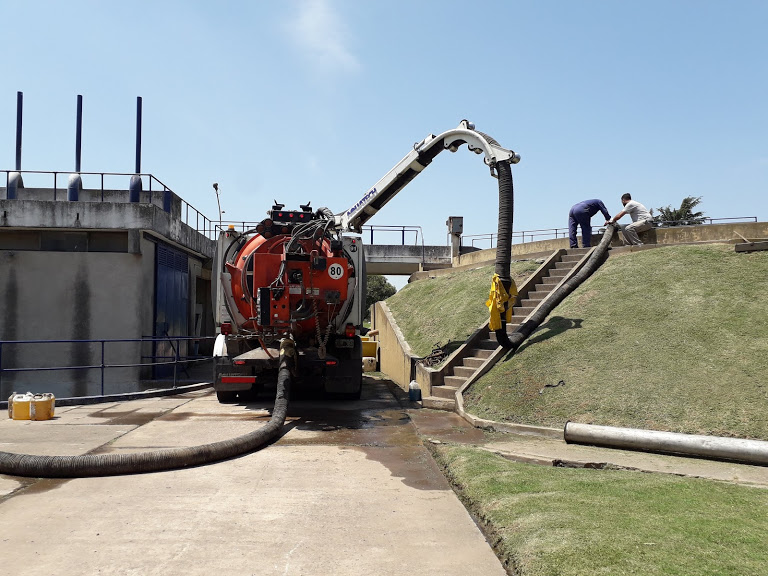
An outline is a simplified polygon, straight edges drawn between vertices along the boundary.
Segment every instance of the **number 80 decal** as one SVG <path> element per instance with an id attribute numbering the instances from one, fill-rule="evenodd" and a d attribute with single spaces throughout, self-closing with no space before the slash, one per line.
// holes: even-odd
<path id="1" fill-rule="evenodd" d="M 331 279 L 337 280 L 343 277 L 344 273 L 343 267 L 339 263 L 335 263 L 330 265 L 328 269 L 328 273 Z"/>

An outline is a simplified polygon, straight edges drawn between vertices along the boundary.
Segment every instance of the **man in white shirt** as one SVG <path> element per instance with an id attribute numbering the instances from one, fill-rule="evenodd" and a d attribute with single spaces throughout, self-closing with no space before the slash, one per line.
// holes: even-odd
<path id="1" fill-rule="evenodd" d="M 643 246 L 643 244 L 640 240 L 638 234 L 652 228 L 653 218 L 645 206 L 636 201 L 632 200 L 630 194 L 626 193 L 622 195 L 621 200 L 624 207 L 622 211 L 609 220 L 606 220 L 605 224 L 614 223 L 623 217 L 624 215 L 629 214 L 633 222 L 627 225 L 622 228 L 624 244 Z"/>

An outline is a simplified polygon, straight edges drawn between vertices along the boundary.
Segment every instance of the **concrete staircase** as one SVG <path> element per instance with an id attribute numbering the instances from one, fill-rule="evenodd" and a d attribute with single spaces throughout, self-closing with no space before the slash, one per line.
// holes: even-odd
<path id="1" fill-rule="evenodd" d="M 460 387 L 482 367 L 486 362 L 500 347 L 496 339 L 496 334 L 488 331 L 487 326 L 483 336 L 458 351 L 459 355 L 445 368 L 443 376 L 443 385 L 432 385 L 432 395 L 423 398 L 423 407 L 429 408 L 455 411 L 455 396 Z M 513 333 L 517 328 L 555 288 L 565 278 L 567 274 L 585 258 L 590 248 L 567 249 L 548 262 L 547 267 L 533 285 L 521 290 L 513 309 L 512 320 L 506 327 L 509 334 Z"/>

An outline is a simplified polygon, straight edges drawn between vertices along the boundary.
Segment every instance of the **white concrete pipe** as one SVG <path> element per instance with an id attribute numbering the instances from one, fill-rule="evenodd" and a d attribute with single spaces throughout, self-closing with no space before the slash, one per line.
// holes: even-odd
<path id="1" fill-rule="evenodd" d="M 768 465 L 768 442 L 764 441 L 701 435 L 696 435 L 575 423 L 567 422 L 564 429 L 564 438 L 567 443 L 575 443 L 643 451 L 695 456 L 713 459 L 734 461 L 753 464 Z"/>

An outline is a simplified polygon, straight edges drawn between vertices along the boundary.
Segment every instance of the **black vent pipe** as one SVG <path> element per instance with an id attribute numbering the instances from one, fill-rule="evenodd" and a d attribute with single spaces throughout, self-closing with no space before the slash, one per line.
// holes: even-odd
<path id="1" fill-rule="evenodd" d="M 79 193 L 82 189 L 82 180 L 80 175 L 81 169 L 81 155 L 82 133 L 82 115 L 83 99 L 82 95 L 77 95 L 77 102 L 76 137 L 75 164 L 75 173 L 70 175 L 67 190 L 67 199 L 70 201 L 79 201 Z"/>
<path id="2" fill-rule="evenodd" d="M 20 172 L 21 169 L 22 139 L 22 129 L 23 107 L 23 93 L 19 91 L 17 94 L 17 111 L 16 134 L 16 150 L 15 169 Z"/>
<path id="3" fill-rule="evenodd" d="M 136 203 L 140 202 L 141 194 L 143 187 L 142 180 L 140 175 L 141 171 L 141 158 L 142 104 L 142 97 L 137 97 L 136 128 L 136 146 L 135 169 L 135 174 L 131 176 L 129 187 L 129 201 Z"/>

